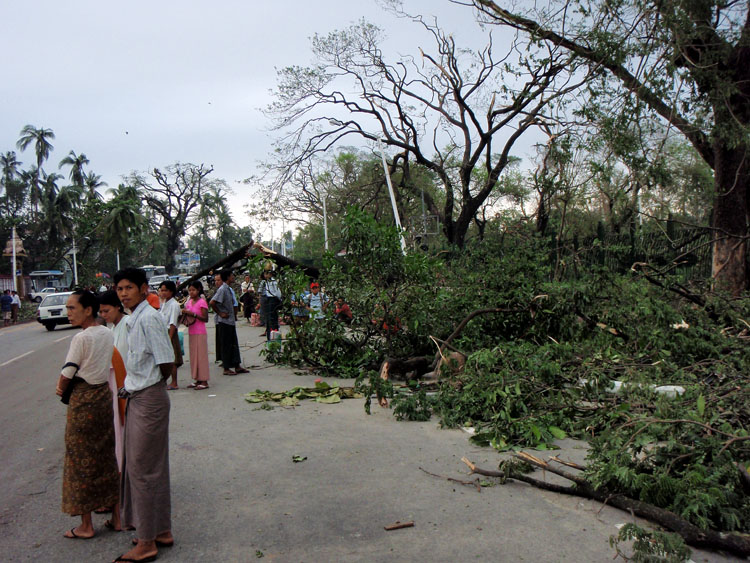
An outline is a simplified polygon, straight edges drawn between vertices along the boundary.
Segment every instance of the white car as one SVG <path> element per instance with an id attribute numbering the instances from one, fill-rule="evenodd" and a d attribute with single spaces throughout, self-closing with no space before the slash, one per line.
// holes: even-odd
<path id="1" fill-rule="evenodd" d="M 153 289 L 158 291 L 160 284 L 164 281 L 170 280 L 168 275 L 153 275 L 148 281 L 149 287 Z"/>
<path id="2" fill-rule="evenodd" d="M 45 326 L 48 331 L 53 331 L 58 324 L 69 324 L 66 308 L 66 303 L 72 292 L 64 292 L 60 293 L 48 294 L 40 304 L 37 311 L 37 321 Z"/>
<path id="3" fill-rule="evenodd" d="M 31 300 L 36 302 L 40 304 L 44 297 L 59 292 L 59 288 L 50 287 L 46 287 L 38 291 L 34 291 L 30 292 L 29 296 Z"/>

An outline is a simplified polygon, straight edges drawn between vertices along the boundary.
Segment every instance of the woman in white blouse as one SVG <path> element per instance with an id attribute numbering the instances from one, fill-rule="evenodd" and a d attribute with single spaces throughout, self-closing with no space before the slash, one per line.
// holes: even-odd
<path id="1" fill-rule="evenodd" d="M 159 287 L 159 295 L 161 303 L 160 313 L 164 319 L 168 329 L 168 335 L 172 344 L 174 352 L 174 364 L 171 375 L 171 381 L 167 388 L 169 390 L 178 390 L 177 373 L 178 368 L 183 365 L 183 358 L 178 334 L 179 326 L 179 318 L 182 311 L 179 302 L 175 299 L 176 291 L 176 285 L 174 281 L 170 280 L 164 280 Z"/>
<path id="2" fill-rule="evenodd" d="M 79 290 L 70 295 L 66 305 L 68 319 L 73 326 L 80 326 L 83 330 L 74 336 L 57 384 L 56 392 L 60 397 L 72 384 L 69 401 L 65 434 L 65 453 L 63 473 L 62 511 L 75 516 L 81 516 L 81 524 L 69 530 L 64 536 L 71 539 L 88 539 L 94 536 L 91 512 L 102 506 L 114 506 L 119 500 L 119 478 L 115 453 L 115 441 L 113 423 L 112 394 L 108 384 L 108 380 L 113 350 L 113 332 L 95 322 L 100 305 L 95 295 L 89 291 Z"/>

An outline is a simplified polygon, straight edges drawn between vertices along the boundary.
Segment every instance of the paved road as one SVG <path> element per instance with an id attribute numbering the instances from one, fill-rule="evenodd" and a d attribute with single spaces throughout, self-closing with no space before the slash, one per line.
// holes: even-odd
<path id="1" fill-rule="evenodd" d="M 226 377 L 214 366 L 210 390 L 198 392 L 184 389 L 172 392 L 171 440 L 170 447 L 175 548 L 161 550 L 159 561 L 197 562 L 273 560 L 287 562 L 368 561 L 612 561 L 613 553 L 606 542 L 617 524 L 631 520 L 625 513 L 596 503 L 543 492 L 518 483 L 485 488 L 481 491 L 424 474 L 419 468 L 458 479 L 468 479 L 460 459 L 464 455 L 485 467 L 494 467 L 500 457 L 492 451 L 472 446 L 463 432 L 439 429 L 436 421 L 421 423 L 396 422 L 389 411 L 377 408 L 369 418 L 364 414 L 361 400 L 347 400 L 335 406 L 306 402 L 294 409 L 263 410 L 244 401 L 243 394 L 257 388 L 279 391 L 298 385 L 312 385 L 315 377 L 263 364 L 259 357 L 260 329 L 243 326 L 239 330 L 245 363 L 259 368 L 246 375 Z M 105 531 L 103 515 L 95 518 L 97 537 L 89 541 L 66 540 L 60 536 L 78 521 L 59 512 L 65 408 L 54 394 L 55 380 L 75 328 L 60 328 L 51 333 L 34 323 L 0 330 L 0 421 L 3 439 L 0 443 L 0 559 L 4 561 L 109 561 L 128 549 L 129 534 Z M 582 444 L 566 440 L 561 455 L 582 462 L 585 452 Z M 387 532 L 383 526 L 410 519 L 415 527 Z M 731 561 L 716 555 L 694 552 L 693 561 Z M 188 364 L 180 370 L 180 384 L 184 387 L 189 374 Z M 293 455 L 308 456 L 304 463 L 292 463 Z"/>

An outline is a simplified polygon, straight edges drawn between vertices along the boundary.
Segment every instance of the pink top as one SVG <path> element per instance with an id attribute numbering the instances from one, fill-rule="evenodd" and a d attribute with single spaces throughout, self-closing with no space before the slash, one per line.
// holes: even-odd
<path id="1" fill-rule="evenodd" d="M 185 310 L 192 312 L 199 316 L 202 314 L 201 308 L 208 310 L 208 305 L 204 298 L 199 298 L 197 302 L 193 303 L 192 299 L 187 300 L 184 305 Z M 206 323 L 197 319 L 192 325 L 188 327 L 188 334 L 207 334 Z"/>

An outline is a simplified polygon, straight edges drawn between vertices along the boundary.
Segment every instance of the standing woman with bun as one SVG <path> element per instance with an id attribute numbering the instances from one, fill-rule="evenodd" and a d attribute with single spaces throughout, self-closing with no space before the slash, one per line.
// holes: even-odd
<path id="1" fill-rule="evenodd" d="M 115 355 L 113 352 L 113 361 L 109 379 L 109 384 L 113 394 L 114 423 L 116 442 L 116 454 L 118 465 L 118 469 L 122 470 L 124 418 L 124 400 L 117 398 L 118 390 L 124 386 L 125 373 L 115 373 L 120 371 L 124 372 L 124 362 L 128 354 L 126 314 L 115 290 L 108 290 L 99 296 L 100 307 L 99 315 L 107 323 L 107 327 L 111 329 L 114 339 Z M 116 361 L 116 356 L 120 358 Z"/>
<path id="2" fill-rule="evenodd" d="M 208 322 L 208 305 L 201 295 L 203 288 L 201 282 L 193 281 L 188 287 L 189 298 L 184 305 L 186 316 L 193 321 L 188 327 L 191 374 L 193 381 L 188 387 L 198 390 L 207 389 L 210 375 L 209 367 L 206 322 Z"/>
<path id="3" fill-rule="evenodd" d="M 119 477 L 115 453 L 115 440 L 113 422 L 112 394 L 108 384 L 109 373 L 113 350 L 113 333 L 95 321 L 100 306 L 96 296 L 89 291 L 77 290 L 68 299 L 66 306 L 68 319 L 73 326 L 80 326 L 83 330 L 73 337 L 56 389 L 57 396 L 63 396 L 63 392 L 70 391 L 65 434 L 65 452 L 63 473 L 62 512 L 81 517 L 81 524 L 69 530 L 64 536 L 71 539 L 88 539 L 94 536 L 91 512 L 100 507 L 113 506 L 118 502 Z"/>

